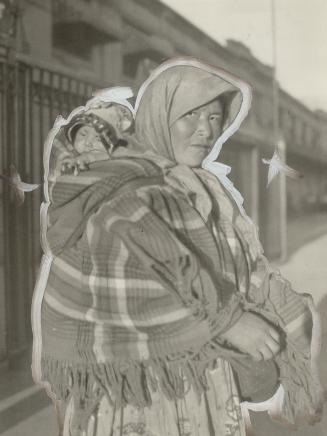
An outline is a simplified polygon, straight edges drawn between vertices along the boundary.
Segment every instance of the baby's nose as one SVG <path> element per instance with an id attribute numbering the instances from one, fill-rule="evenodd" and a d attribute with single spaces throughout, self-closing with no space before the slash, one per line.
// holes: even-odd
<path id="1" fill-rule="evenodd" d="M 90 131 L 85 135 L 85 141 L 88 142 L 92 141 L 95 137 L 95 136 L 94 132 Z"/>

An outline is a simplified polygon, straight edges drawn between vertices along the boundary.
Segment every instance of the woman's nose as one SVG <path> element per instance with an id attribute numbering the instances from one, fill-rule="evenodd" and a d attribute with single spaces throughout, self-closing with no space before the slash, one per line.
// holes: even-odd
<path id="1" fill-rule="evenodd" d="M 211 137 L 212 133 L 211 124 L 210 126 L 209 119 L 205 116 L 200 116 L 198 120 L 198 122 L 197 131 L 199 135 L 208 139 Z"/>

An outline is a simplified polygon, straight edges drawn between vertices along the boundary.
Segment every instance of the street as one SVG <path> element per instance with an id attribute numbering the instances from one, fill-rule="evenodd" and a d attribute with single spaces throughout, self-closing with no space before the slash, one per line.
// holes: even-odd
<path id="1" fill-rule="evenodd" d="M 320 358 L 322 379 L 325 385 L 327 385 L 327 369 L 325 364 L 323 368 L 322 362 L 327 362 L 327 254 L 327 235 L 325 235 L 307 244 L 298 250 L 284 265 L 280 265 L 279 268 L 283 275 L 292 282 L 294 289 L 300 292 L 308 292 L 312 293 L 316 304 L 321 314 L 323 334 L 322 353 Z M 51 407 L 47 407 L 22 422 L 9 430 L 1 434 L 4 436 L 57 436 L 55 416 Z M 265 414 L 261 413 L 256 415 L 253 421 L 257 436 L 286 436 L 290 434 L 288 430 L 282 429 L 267 418 Z M 323 422 L 313 427 L 305 427 L 296 432 L 296 436 L 323 436 L 326 434 L 327 422 L 327 413 L 325 413 Z"/>

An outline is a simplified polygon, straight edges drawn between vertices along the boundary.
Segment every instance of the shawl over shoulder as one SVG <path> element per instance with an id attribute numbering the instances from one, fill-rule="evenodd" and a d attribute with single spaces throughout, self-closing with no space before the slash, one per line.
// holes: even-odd
<path id="1" fill-rule="evenodd" d="M 225 346 L 219 340 L 219 335 L 236 322 L 245 310 L 257 312 L 278 326 L 285 334 L 285 348 L 276 361 L 286 396 L 283 407 L 283 416 L 293 423 L 298 414 L 314 415 L 319 407 L 317 385 L 310 369 L 310 341 L 303 336 L 301 319 L 310 320 L 310 311 L 304 298 L 293 292 L 287 283 L 271 272 L 258 260 L 249 272 L 252 282 L 246 294 L 240 293 L 232 282 L 227 279 L 219 268 L 221 254 L 213 233 L 187 197 L 164 183 L 161 170 L 151 162 L 143 159 L 119 159 L 92 165 L 91 170 L 76 177 L 66 176 L 59 177 L 52 189 L 52 202 L 49 212 L 49 227 L 47 237 L 53 258 L 42 307 L 42 378 L 49 382 L 57 398 L 66 402 L 73 395 L 77 408 L 86 418 L 104 394 L 118 407 L 127 403 L 142 407 L 151 405 L 151 391 L 160 388 L 169 399 L 181 398 L 191 384 L 199 395 L 207 388 L 206 371 L 212 367 L 219 356 L 229 360 L 239 375 L 240 387 L 251 396 L 251 382 L 260 379 L 260 365 L 255 365 L 249 358 Z M 263 383 L 272 364 L 263 362 Z"/>

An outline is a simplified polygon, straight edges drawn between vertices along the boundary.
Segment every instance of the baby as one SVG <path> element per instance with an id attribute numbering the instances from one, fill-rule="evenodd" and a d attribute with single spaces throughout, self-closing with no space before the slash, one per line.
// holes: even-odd
<path id="1" fill-rule="evenodd" d="M 117 103 L 106 103 L 102 102 L 73 117 L 70 123 L 64 127 L 65 140 L 66 144 L 61 143 L 61 152 L 58 161 L 61 174 L 70 173 L 77 175 L 80 171 L 87 170 L 90 163 L 109 159 L 116 147 L 127 145 L 123 137 L 124 134 L 130 133 L 134 125 L 134 121 L 131 111 L 126 107 Z"/>

